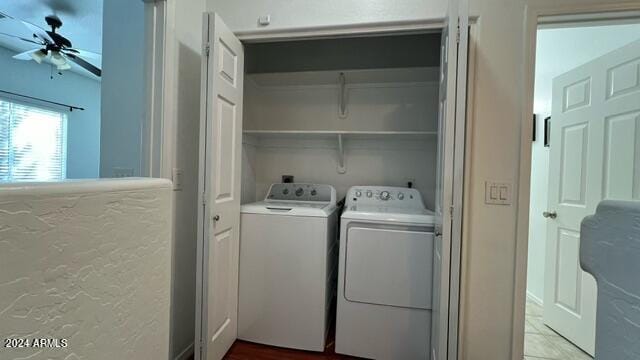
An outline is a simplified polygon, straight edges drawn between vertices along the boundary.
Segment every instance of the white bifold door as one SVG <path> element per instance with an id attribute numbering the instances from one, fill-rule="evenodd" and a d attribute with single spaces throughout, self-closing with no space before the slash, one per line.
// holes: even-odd
<path id="1" fill-rule="evenodd" d="M 204 18 L 205 57 L 203 62 L 202 113 L 200 132 L 200 191 L 203 201 L 199 219 L 199 231 L 196 306 L 196 359 L 220 360 L 237 338 L 240 211 L 240 182 L 242 138 L 242 111 L 244 60 L 242 44 L 216 14 L 207 14 Z"/>
<path id="2" fill-rule="evenodd" d="M 435 208 L 436 222 L 434 245 L 434 255 L 431 346 L 431 360 L 457 359 L 458 339 L 458 318 L 460 275 L 462 196 L 464 172 L 464 150 L 466 115 L 467 68 L 469 23 L 468 18 L 468 4 L 466 0 L 450 0 L 447 17 L 441 40 L 439 90 L 438 141 L 436 204 Z"/>
<path id="3" fill-rule="evenodd" d="M 200 137 L 200 192 L 202 199 L 199 221 L 197 265 L 195 360 L 218 360 L 223 358 L 237 336 L 240 198 L 240 177 L 242 140 L 243 48 L 241 43 L 216 14 L 211 13 L 204 16 L 204 50 Z M 451 0 L 449 17 L 443 32 L 440 83 L 439 148 L 436 244 L 434 250 L 434 271 L 432 341 L 432 360 L 457 359 L 457 349 L 461 220 L 462 208 L 463 169 L 467 59 L 468 20 L 465 0 Z"/>
<path id="4" fill-rule="evenodd" d="M 595 279 L 581 269 L 579 262 L 580 234 L 580 223 L 584 217 L 594 213 L 599 202 L 604 199 L 640 200 L 640 41 L 636 41 L 555 78 L 553 82 L 553 97 L 550 140 L 549 209 L 544 215 L 548 220 L 543 321 L 550 327 L 590 354 L 594 355 L 595 339 L 597 291 Z"/>

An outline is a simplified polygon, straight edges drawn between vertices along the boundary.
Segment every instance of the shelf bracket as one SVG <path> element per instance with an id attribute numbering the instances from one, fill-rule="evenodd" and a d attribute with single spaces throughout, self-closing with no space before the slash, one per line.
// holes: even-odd
<path id="1" fill-rule="evenodd" d="M 339 118 L 346 118 L 347 114 L 346 113 L 346 79 L 344 73 L 341 72 L 339 75 L 340 94 L 339 105 L 339 115 L 338 113 Z"/>
<path id="2" fill-rule="evenodd" d="M 338 150 L 337 148 L 338 156 L 338 162 L 337 171 L 340 175 L 346 173 L 344 154 L 343 134 L 338 134 L 337 136 L 337 140 Z"/>

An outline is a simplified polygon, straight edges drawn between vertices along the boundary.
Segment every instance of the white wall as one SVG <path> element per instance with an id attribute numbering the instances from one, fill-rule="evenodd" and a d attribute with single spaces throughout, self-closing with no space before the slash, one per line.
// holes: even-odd
<path id="1" fill-rule="evenodd" d="M 243 202 L 262 200 L 271 184 L 281 181 L 281 175 L 295 175 L 295 182 L 324 183 L 335 186 L 340 198 L 344 197 L 349 187 L 359 185 L 407 186 L 409 181 L 420 191 L 427 207 L 433 210 L 435 201 L 435 189 L 438 104 L 438 68 L 408 68 L 404 69 L 376 69 L 345 71 L 346 85 L 345 117 L 339 117 L 340 88 L 337 83 L 340 72 L 322 71 L 288 73 L 254 74 L 245 77 L 244 116 L 244 130 L 309 131 L 402 131 L 409 132 L 422 131 L 433 132 L 427 135 L 343 135 L 345 174 L 338 173 L 337 135 L 324 135 L 310 134 L 254 136 L 245 137 L 244 171 Z"/>
<path id="2" fill-rule="evenodd" d="M 243 166 L 243 170 L 250 167 L 249 173 L 255 174 L 255 179 L 247 179 L 248 175 L 244 177 L 243 192 L 245 196 L 243 202 L 262 200 L 272 183 L 281 182 L 281 175 L 295 175 L 295 182 L 329 184 L 335 187 L 340 200 L 351 186 L 364 185 L 407 186 L 407 181 L 411 180 L 414 187 L 420 191 L 427 207 L 433 210 L 435 200 L 436 136 L 430 136 L 414 140 L 379 137 L 375 139 L 350 139 L 345 135 L 345 161 L 346 171 L 343 175 L 337 172 L 337 161 L 336 138 L 328 138 L 316 139 L 312 138 L 266 139 L 258 142 L 253 159 Z M 249 189 L 253 184 L 255 196 L 252 200 L 248 194 L 253 193 Z"/>
<path id="3" fill-rule="evenodd" d="M 272 31 L 276 30 L 361 24 L 419 20 L 438 20 L 444 18 L 448 2 L 444 0 L 336 0 L 314 1 L 270 0 L 208 0 L 210 9 L 219 13 L 227 25 L 234 31 Z M 264 27 L 258 26 L 258 18 L 264 15 L 271 15 L 271 25 Z"/>
<path id="4" fill-rule="evenodd" d="M 168 156 L 173 167 L 180 167 L 183 171 L 183 190 L 174 192 L 174 245 L 172 325 L 172 359 L 182 353 L 188 353 L 193 345 L 195 334 L 195 301 L 198 195 L 198 174 L 200 103 L 202 28 L 202 18 L 206 5 L 205 0 L 178 0 L 168 2 L 168 6 L 173 8 L 174 18 L 169 20 L 171 36 L 166 39 L 176 51 L 168 61 L 175 70 L 171 74 L 171 83 L 166 85 L 177 89 L 178 93 L 177 97 L 168 100 L 172 113 L 165 115 L 168 122 L 174 122 L 166 125 L 173 127 L 172 143 L 168 144 L 173 150 Z"/>
<path id="5" fill-rule="evenodd" d="M 171 234 L 171 185 L 169 181 L 156 179 L 134 179 L 130 180 L 91 180 L 72 182 L 31 184 L 7 184 L 0 186 L 0 226 L 3 235 L 0 244 L 1 283 L 0 300 L 0 338 L 29 338 L 67 339 L 67 347 L 52 349 L 28 348 L 2 349 L 2 359 L 30 358 L 111 360 L 168 359 L 170 288 Z"/>
<path id="6" fill-rule="evenodd" d="M 50 67 L 43 64 L 38 64 L 33 61 L 21 61 L 12 59 L 14 51 L 0 47 L 0 67 L 2 71 L 0 78 L 0 90 L 8 91 L 85 108 L 84 112 L 78 110 L 71 112 L 64 108 L 53 106 L 52 110 L 66 112 L 68 116 L 67 141 L 67 178 L 75 179 L 84 178 L 96 178 L 99 174 L 100 150 L 100 81 L 65 70 L 61 76 L 54 73 L 54 78 L 50 80 Z M 35 101 L 34 105 L 46 108 L 48 105 Z"/>
<path id="7" fill-rule="evenodd" d="M 529 245 L 527 280 L 527 293 L 537 300 L 542 301 L 544 292 L 544 274 L 546 229 L 547 221 L 541 215 L 547 208 L 549 149 L 543 146 L 544 128 L 543 118 L 551 114 L 552 92 L 552 82 L 553 78 L 594 59 L 640 38 L 640 24 L 623 24 L 619 25 L 596 26 L 549 29 L 542 29 L 538 31 L 536 58 L 535 92 L 534 97 L 534 113 L 543 115 L 539 118 L 537 140 L 532 145 L 531 193 L 530 208 Z"/>
<path id="8" fill-rule="evenodd" d="M 144 3 L 140 1 L 120 0 L 110 0 L 104 2 L 103 14 L 102 65 L 102 112 L 100 177 L 114 177 L 114 167 L 133 169 L 133 176 L 140 176 L 141 150 L 141 127 L 145 117 L 146 105 L 144 52 L 145 48 L 144 38 L 145 28 Z"/>

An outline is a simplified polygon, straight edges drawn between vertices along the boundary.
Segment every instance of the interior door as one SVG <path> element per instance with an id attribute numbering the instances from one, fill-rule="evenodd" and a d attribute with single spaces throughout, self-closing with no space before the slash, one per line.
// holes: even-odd
<path id="1" fill-rule="evenodd" d="M 544 214 L 548 219 L 546 252 L 544 306 L 543 318 L 545 323 L 588 353 L 594 355 L 596 307 L 597 297 L 595 279 L 581 269 L 579 264 L 580 224 L 585 216 L 595 213 L 597 204 L 604 199 L 640 199 L 640 41 L 637 41 L 566 73 L 554 79 L 550 145 L 549 210 Z"/>
<path id="2" fill-rule="evenodd" d="M 198 294 L 196 335 L 202 351 L 196 351 L 196 359 L 220 360 L 237 338 L 237 306 L 239 259 L 240 190 L 242 131 L 242 109 L 244 58 L 242 44 L 215 13 L 204 16 L 204 58 L 203 71 L 206 81 L 203 85 L 201 132 L 201 167 L 204 171 L 201 177 L 201 188 L 203 199 L 203 206 L 201 219 L 202 239 L 199 245 L 198 254 L 199 265 Z"/>
<path id="3" fill-rule="evenodd" d="M 433 294 L 432 305 L 431 360 L 457 359 L 457 351 L 460 254 L 461 205 L 463 182 L 464 131 L 466 116 L 466 88 L 468 24 L 467 0 L 450 0 L 446 21 L 441 38 L 440 60 L 438 135 L 438 148 L 436 185 L 436 203 L 435 207 L 436 223 L 434 247 Z"/>

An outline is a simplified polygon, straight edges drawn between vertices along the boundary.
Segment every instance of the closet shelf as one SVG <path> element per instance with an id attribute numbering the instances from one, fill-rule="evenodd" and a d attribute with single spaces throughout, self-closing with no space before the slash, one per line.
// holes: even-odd
<path id="1" fill-rule="evenodd" d="M 304 130 L 244 130 L 243 133 L 247 135 L 252 135 L 260 137 L 299 137 L 303 138 L 324 137 L 331 137 L 341 135 L 347 138 L 388 137 L 396 137 L 412 139 L 418 139 L 424 137 L 429 137 L 438 135 L 436 131 L 316 131 L 312 130 L 308 131 Z"/>
<path id="2" fill-rule="evenodd" d="M 429 138 L 433 139 L 438 133 L 434 131 L 311 131 L 289 130 L 244 130 L 242 134 L 253 136 L 259 139 L 278 139 L 305 140 L 327 140 L 336 141 L 337 162 L 336 171 L 340 174 L 345 174 L 347 170 L 345 159 L 345 142 L 351 139 L 356 140 L 380 140 L 384 139 L 405 140 L 413 141 L 416 140 L 423 140 Z"/>

